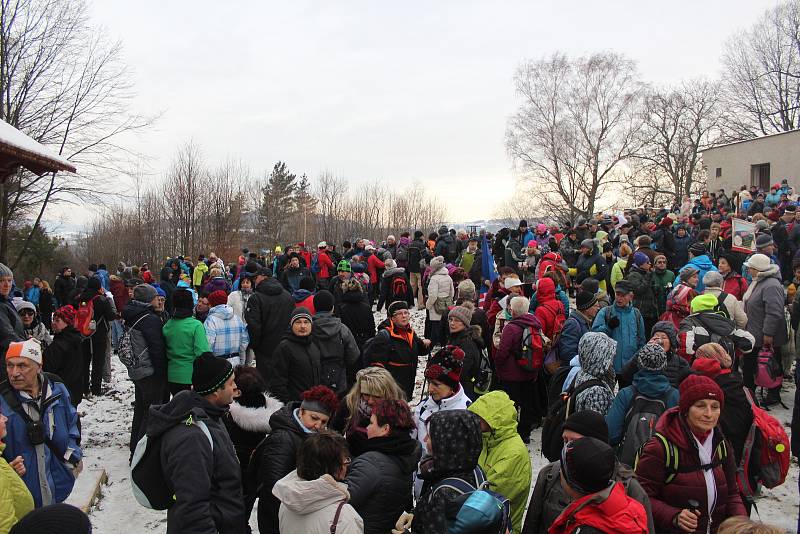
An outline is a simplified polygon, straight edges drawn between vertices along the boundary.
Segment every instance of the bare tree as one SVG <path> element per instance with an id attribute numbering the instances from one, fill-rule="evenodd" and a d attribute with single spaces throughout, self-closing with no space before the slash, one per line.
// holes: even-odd
<path id="1" fill-rule="evenodd" d="M 198 220 L 200 216 L 201 194 L 205 191 L 208 184 L 208 172 L 202 159 L 199 147 L 191 142 L 187 142 L 179 148 L 173 160 L 165 181 L 169 184 L 169 207 L 166 211 L 166 218 L 172 227 L 175 237 L 173 244 L 182 255 L 194 249 L 198 241 Z"/>
<path id="2" fill-rule="evenodd" d="M 800 111 L 800 0 L 790 0 L 766 11 L 760 20 L 748 30 L 739 32 L 731 37 L 726 44 L 723 58 L 724 70 L 722 84 L 726 103 L 727 117 L 727 135 L 729 140 L 747 139 L 761 135 L 793 130 L 799 127 L 798 118 Z"/>
<path id="3" fill-rule="evenodd" d="M 640 145 L 639 131 L 643 122 L 639 110 L 643 90 L 634 62 L 617 53 L 600 53 L 572 60 L 563 54 L 557 53 L 548 58 L 525 62 L 518 68 L 515 78 L 517 94 L 522 100 L 520 107 L 507 123 L 506 148 L 523 179 L 533 182 L 542 209 L 573 221 L 579 216 L 588 216 L 594 212 L 596 201 L 616 179 L 615 175 L 619 165 L 637 152 Z"/>

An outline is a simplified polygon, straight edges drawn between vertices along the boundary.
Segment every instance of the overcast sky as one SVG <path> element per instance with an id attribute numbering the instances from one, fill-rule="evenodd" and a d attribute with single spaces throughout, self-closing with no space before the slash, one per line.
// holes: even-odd
<path id="1" fill-rule="evenodd" d="M 717 77 L 723 43 L 736 30 L 746 28 L 775 0 L 675 0 L 669 2 L 561 0 L 392 2 L 368 1 L 319 2 L 95 0 L 91 10 L 93 22 L 124 43 L 125 60 L 133 69 L 137 94 L 132 108 L 141 112 L 164 111 L 154 131 L 133 142 L 136 150 L 146 154 L 151 170 L 160 175 L 179 144 L 190 139 L 202 146 L 205 157 L 213 164 L 230 155 L 247 160 L 255 170 L 269 170 L 276 161 L 285 160 L 292 171 L 313 177 L 328 169 L 355 185 L 378 178 L 400 188 L 416 179 L 447 204 L 451 221 L 490 218 L 514 189 L 515 176 L 504 148 L 505 120 L 517 107 L 511 78 L 522 58 L 537 58 L 559 50 L 575 56 L 606 49 L 621 52 L 637 60 L 644 81 L 667 85 L 690 77 Z"/>

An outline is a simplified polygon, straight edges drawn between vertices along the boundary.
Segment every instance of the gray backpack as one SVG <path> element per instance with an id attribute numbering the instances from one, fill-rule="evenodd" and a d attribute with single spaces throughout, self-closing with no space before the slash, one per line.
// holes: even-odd
<path id="1" fill-rule="evenodd" d="M 640 449 L 656 433 L 656 425 L 660 417 L 666 410 L 666 394 L 664 399 L 646 397 L 639 393 L 633 386 L 633 399 L 625 418 L 625 434 L 618 450 L 618 457 L 620 462 L 633 468 Z"/>
<path id="2" fill-rule="evenodd" d="M 130 327 L 125 327 L 124 332 L 118 343 L 117 353 L 120 360 L 126 367 L 130 378 L 133 382 L 153 375 L 154 370 L 145 338 L 141 331 L 135 330 L 135 326 L 148 314 L 144 314 Z"/>

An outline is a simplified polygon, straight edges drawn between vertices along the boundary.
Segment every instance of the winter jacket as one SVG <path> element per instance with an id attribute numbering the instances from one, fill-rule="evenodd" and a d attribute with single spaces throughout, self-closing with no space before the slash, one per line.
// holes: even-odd
<path id="1" fill-rule="evenodd" d="M 295 307 L 304 307 L 309 310 L 309 311 L 312 316 L 316 314 L 316 311 L 314 307 L 313 302 L 315 294 L 309 290 L 303 289 L 299 289 L 292 292 L 292 297 L 295 303 Z"/>
<path id="2" fill-rule="evenodd" d="M 362 350 L 366 341 L 370 339 L 375 335 L 376 329 L 374 315 L 366 299 L 366 295 L 362 292 L 350 291 L 342 295 L 341 303 L 334 309 L 334 313 L 341 319 L 343 325 L 347 327 L 351 332 L 360 350 Z"/>
<path id="3" fill-rule="evenodd" d="M 414 306 L 414 298 L 411 289 L 410 283 L 404 269 L 400 267 L 396 267 L 384 271 L 381 277 L 380 282 L 379 296 L 376 310 L 380 311 L 384 306 L 388 307 L 391 302 L 400 300 L 405 302 L 410 306 Z M 405 293 L 400 295 L 393 294 L 392 287 L 396 279 L 401 279 L 405 281 L 406 289 Z"/>
<path id="4" fill-rule="evenodd" d="M 311 335 L 303 337 L 298 336 L 289 331 L 275 350 L 273 355 L 268 377 L 269 390 L 280 400 L 285 403 L 300 400 L 303 392 L 316 385 L 322 384 L 322 354 L 319 347 L 313 342 Z"/>
<path id="5" fill-rule="evenodd" d="M 0 456 L 0 534 L 7 534 L 14 525 L 34 508 L 34 503 L 31 495 L 24 482 L 3 457 Z M 6 447 L 0 441 L 0 455 Z"/>
<path id="6" fill-rule="evenodd" d="M 350 495 L 349 503 L 363 519 L 365 534 L 386 534 L 390 532 L 412 498 L 412 478 L 421 454 L 420 445 L 404 431 L 394 431 L 387 436 L 369 439 L 365 442 L 366 451 L 354 458 L 350 466 L 345 482 Z"/>
<path id="7" fill-rule="evenodd" d="M 210 309 L 207 317 L 203 324 L 210 349 L 216 356 L 233 357 L 237 355 L 244 361 L 246 350 L 249 344 L 249 337 L 246 325 L 242 319 L 234 313 L 234 309 L 226 304 L 221 304 Z"/>
<path id="8" fill-rule="evenodd" d="M 662 321 L 671 321 L 677 330 L 680 326 L 681 321 L 691 313 L 691 308 L 690 303 L 697 294 L 696 290 L 685 284 L 674 285 L 673 289 L 669 294 L 667 298 L 666 311 L 658 318 Z"/>
<path id="9" fill-rule="evenodd" d="M 415 239 L 410 242 L 408 246 L 408 273 L 421 273 L 420 262 L 430 258 L 430 252 L 425 243 L 420 239 Z"/>
<path id="10" fill-rule="evenodd" d="M 694 360 L 694 356 L 698 348 L 706 343 L 715 342 L 720 343 L 733 358 L 734 348 L 744 353 L 748 353 L 753 349 L 755 340 L 754 336 L 746 330 L 737 327 L 733 321 L 714 311 L 703 311 L 698 313 L 691 314 L 682 321 L 680 327 L 677 353 L 690 362 Z"/>
<path id="11" fill-rule="evenodd" d="M 597 314 L 593 322 L 592 331 L 604 333 L 617 342 L 617 350 L 613 360 L 615 373 L 621 374 L 622 370 L 633 357 L 638 350 L 645 344 L 648 339 L 642 316 L 638 309 L 630 305 L 623 308 L 614 303 L 610 306 L 601 309 Z M 609 323 L 614 319 L 619 319 L 619 325 L 615 328 Z"/>
<path id="12" fill-rule="evenodd" d="M 665 269 L 660 272 L 656 269 L 653 269 L 652 273 L 653 283 L 655 291 L 656 302 L 658 311 L 659 318 L 666 310 L 667 295 L 671 292 L 674 284 L 675 275 L 670 269 Z"/>
<path id="13" fill-rule="evenodd" d="M 21 415 L 12 409 L 4 395 L 0 395 L 0 412 L 9 419 L 6 423 L 7 432 L 5 449 L 2 456 L 9 462 L 22 455 L 26 471 L 22 478 L 32 497 L 37 508 L 51 504 L 63 502 L 70 494 L 74 485 L 75 477 L 71 463 L 66 463 L 65 458 L 74 464 L 82 459 L 82 451 L 78 443 L 80 439 L 77 413 L 69 398 L 69 394 L 64 384 L 41 373 L 39 377 L 42 394 L 41 405 L 45 407 L 40 419 L 45 433 L 59 454 L 55 454 L 46 444 L 32 445 L 28 437 L 26 422 Z M 11 394 L 32 419 L 36 420 L 38 412 L 35 401 L 28 395 L 15 390 L 6 382 L 2 382 L 0 388 L 10 388 Z"/>
<path id="14" fill-rule="evenodd" d="M 247 469 L 253 452 L 270 431 L 270 417 L 283 407 L 283 403 L 266 393 L 258 395 L 254 402 L 249 399 L 245 404 L 242 398 L 234 399 L 223 419 L 224 423 L 235 449 L 243 476 Z"/>
<path id="15" fill-rule="evenodd" d="M 66 305 L 71 303 L 70 295 L 76 286 L 76 278 L 73 276 L 66 277 L 62 276 L 58 276 L 55 281 L 54 286 L 54 294 L 60 306 Z"/>
<path id="16" fill-rule="evenodd" d="M 97 336 L 103 337 L 109 333 L 111 323 L 116 317 L 112 303 L 104 294 L 96 292 L 92 290 L 84 290 L 76 299 L 73 305 L 77 311 L 82 303 L 93 299 L 93 318 L 96 323 L 96 329 L 92 337 Z"/>
<path id="17" fill-rule="evenodd" d="M 773 347 L 780 347 L 788 343 L 788 334 L 784 311 L 785 292 L 781 282 L 778 265 L 771 265 L 767 270 L 758 274 L 758 276 L 745 294 L 744 303 L 748 321 L 746 328 L 755 338 L 755 347 L 763 347 L 763 335 L 773 336 Z"/>
<path id="18" fill-rule="evenodd" d="M 436 241 L 434 252 L 434 256 L 440 256 L 444 257 L 446 263 L 452 263 L 457 259 L 458 251 L 456 238 L 452 235 L 448 233 L 440 234 Z"/>
<path id="19" fill-rule="evenodd" d="M 247 293 L 237 290 L 239 291 L 233 291 L 228 295 L 227 305 L 234 309 L 234 314 L 246 322 L 245 314 L 246 310 L 247 302 L 252 295 L 252 291 Z"/>
<path id="20" fill-rule="evenodd" d="M 555 284 L 550 278 L 544 278 L 539 281 L 536 293 L 537 299 L 537 304 L 534 314 L 539 321 L 543 334 L 551 340 L 555 339 L 556 334 L 555 330 L 559 317 L 563 325 L 565 318 L 565 311 L 563 305 L 555 296 Z"/>
<path id="21" fill-rule="evenodd" d="M 82 367 L 83 358 L 81 344 L 81 334 L 70 325 L 54 335 L 53 342 L 43 350 L 43 371 L 57 375 L 65 386 L 69 393 L 72 405 L 77 408 L 78 404 L 82 401 L 84 389 Z M 160 321 L 158 328 L 160 336 Z"/>
<path id="22" fill-rule="evenodd" d="M 723 433 L 732 446 L 738 467 L 746 439 L 753 421 L 753 412 L 752 407 L 745 393 L 741 375 L 732 373 L 730 369 L 723 369 L 720 374 L 713 378 L 723 391 L 725 399 L 725 406 L 720 415 L 719 425 Z M 758 461 L 750 463 L 751 470 Z"/>
<path id="23" fill-rule="evenodd" d="M 564 490 L 560 482 L 560 461 L 555 461 L 543 467 L 539 472 L 529 503 L 522 534 L 546 534 L 552 524 L 571 503 L 572 499 Z M 651 534 L 655 534 L 649 497 L 637 480 L 633 470 L 617 461 L 614 480 L 622 484 L 628 496 L 641 504 L 644 508 L 647 516 L 648 530 Z"/>
<path id="24" fill-rule="evenodd" d="M 699 293 L 703 293 L 704 287 L 703 278 L 707 272 L 711 271 L 718 272 L 717 267 L 712 262 L 708 255 L 704 254 L 699 256 L 694 257 L 690 260 L 682 267 L 678 269 L 678 273 L 686 267 L 692 267 L 699 270 L 698 277 L 698 281 L 696 286 L 694 289 Z M 680 284 L 680 274 L 678 274 L 675 280 L 674 285 L 676 286 Z"/>
<path id="25" fill-rule="evenodd" d="M 654 324 L 652 333 L 656 331 L 664 332 L 669 338 L 670 342 L 670 349 L 667 353 L 667 361 L 666 366 L 662 372 L 668 379 L 672 387 L 677 389 L 685 377 L 691 373 L 688 361 L 676 353 L 678 345 L 678 333 L 674 326 L 671 322 L 665 321 Z M 623 370 L 621 384 L 629 384 L 633 383 L 634 376 L 639 370 L 637 358 L 633 358 Z"/>
<path id="26" fill-rule="evenodd" d="M 590 277 L 600 281 L 600 289 L 605 290 L 605 282 L 607 266 L 601 255 L 595 248 L 590 255 L 583 254 L 579 254 L 574 271 L 574 280 L 578 285 L 586 278 Z M 570 269 L 570 274 L 573 274 L 573 269 Z"/>
<path id="27" fill-rule="evenodd" d="M 413 416 L 417 428 L 412 432 L 412 436 L 421 444 L 423 454 L 430 454 L 425 444 L 425 439 L 428 434 L 428 424 L 433 414 L 443 411 L 454 410 L 463 410 L 468 408 L 472 402 L 466 395 L 462 386 L 452 396 L 435 401 L 431 396 L 424 396 L 414 408 Z"/>
<path id="28" fill-rule="evenodd" d="M 675 241 L 675 255 L 671 262 L 668 261 L 668 268 L 674 272 L 676 272 L 689 261 L 688 254 L 689 256 L 688 250 L 694 240 L 692 238 L 688 233 L 682 237 L 678 236 L 676 232 Z"/>
<path id="29" fill-rule="evenodd" d="M 449 275 L 446 267 L 440 264 L 432 262 L 431 267 L 431 275 L 428 284 L 428 297 L 425 303 L 429 313 L 429 317 L 431 321 L 439 321 L 441 318 L 441 314 L 437 313 L 434 308 L 435 303 L 439 298 L 444 299 L 449 298 L 451 305 L 454 300 L 455 293 L 452 279 Z M 439 265 L 438 269 L 433 269 L 434 265 Z"/>
<path id="30" fill-rule="evenodd" d="M 512 239 L 506 245 L 504 255 L 505 266 L 512 267 L 519 275 L 522 271 L 519 267 L 519 263 L 525 262 L 525 257 L 521 250 L 521 245 L 516 241 Z"/>
<path id="31" fill-rule="evenodd" d="M 514 404 L 504 391 L 492 391 L 482 396 L 469 407 L 469 411 L 481 417 L 489 426 L 491 430 L 482 434 L 483 446 L 478 462 L 490 483 L 489 489 L 507 497 L 511 503 L 511 516 L 514 532 L 520 532 L 531 481 L 531 465 L 529 452 L 517 431 L 517 411 Z"/>
<path id="32" fill-rule="evenodd" d="M 201 293 L 204 295 L 209 295 L 213 292 L 218 290 L 223 291 L 227 294 L 231 292 L 231 287 L 228 281 L 222 276 L 218 276 L 210 279 L 202 288 Z"/>
<path id="33" fill-rule="evenodd" d="M 676 533 L 683 532 L 673 525 L 674 518 L 687 504 L 689 498 L 698 501 L 701 514 L 696 532 L 707 532 L 709 520 L 709 511 L 707 489 L 698 452 L 698 445 L 678 408 L 671 408 L 659 420 L 655 429 L 677 447 L 680 471 L 693 468 L 698 470 L 678 473 L 670 483 L 666 484 L 667 473 L 664 446 L 659 439 L 650 440 L 644 447 L 640 455 L 636 470 L 637 477 L 650 498 L 655 524 L 659 533 Z M 713 468 L 717 496 L 715 505 L 711 514 L 711 533 L 716 532 L 717 526 L 728 517 L 746 515 L 735 478 L 736 474 L 735 458 L 730 449 L 730 445 L 726 444 L 728 451 L 724 461 Z M 720 443 L 725 439 L 718 427 L 709 438 L 712 442 L 712 451 L 716 451 Z"/>
<path id="34" fill-rule="evenodd" d="M 647 514 L 642 505 L 632 498 L 626 495 L 624 487 L 621 483 L 615 482 L 604 490 L 593 494 L 587 495 L 571 503 L 554 522 L 549 531 L 550 534 L 562 534 L 603 532 L 624 532 L 630 534 L 648 534 Z"/>
<path id="35" fill-rule="evenodd" d="M 319 251 L 317 255 L 317 262 L 319 267 L 318 279 L 327 279 L 331 277 L 335 274 L 336 267 L 330 257 L 327 251 Z"/>
<path id="36" fill-rule="evenodd" d="M 122 314 L 122 318 L 126 327 L 133 328 L 141 333 L 148 349 L 148 353 L 156 375 L 167 377 L 168 361 L 162 323 L 160 318 L 149 303 L 145 303 L 135 300 L 130 300 Z"/>
<path id="37" fill-rule="evenodd" d="M 484 347 L 484 342 L 481 333 L 481 329 L 475 325 L 471 325 L 460 332 L 450 334 L 448 344 L 461 348 L 465 353 L 460 378 L 460 382 L 468 398 L 475 400 L 476 396 L 474 390 L 474 381 L 477 377 L 480 369 L 481 352 Z"/>
<path id="38" fill-rule="evenodd" d="M 282 286 L 289 292 L 291 293 L 299 289 L 299 285 L 302 278 L 307 277 L 312 277 L 311 271 L 308 269 L 303 267 L 299 267 L 295 269 L 287 268 L 282 271 L 279 278 Z"/>
<path id="39" fill-rule="evenodd" d="M 600 384 L 594 385 L 579 393 L 575 399 L 575 411 L 591 410 L 603 416 L 607 415 L 614 398 L 615 378 L 611 355 L 595 351 L 588 351 L 578 357 L 579 369 L 575 376 L 574 383 L 576 387 L 592 380 L 599 380 Z"/>
<path id="40" fill-rule="evenodd" d="M 6 299 L 0 295 L 0 354 L 5 354 L 10 343 L 27 339 L 24 333 L 24 328 L 20 317 L 11 301 Z M 0 371 L 0 378 L 4 378 L 6 375 L 5 365 L 2 365 L 2 371 Z"/>
<path id="41" fill-rule="evenodd" d="M 382 261 L 375 253 L 371 253 L 366 259 L 367 267 L 368 275 L 369 273 L 370 283 L 374 286 L 379 283 L 379 276 L 378 271 L 386 268 L 385 267 L 384 261 Z"/>
<path id="42" fill-rule="evenodd" d="M 196 287 L 203 285 L 203 279 L 209 269 L 206 263 L 201 260 L 195 267 L 193 272 L 192 279 L 192 285 Z"/>
<path id="43" fill-rule="evenodd" d="M 257 474 L 259 503 L 258 510 L 258 524 L 260 532 L 266 534 L 279 534 L 278 521 L 278 513 L 280 502 L 272 495 L 272 490 L 276 482 L 296 468 L 296 455 L 302 443 L 311 432 L 300 425 L 294 414 L 300 407 L 300 402 L 291 402 L 273 414 L 269 419 L 270 432 L 265 439 L 259 456 L 251 458 L 252 467 Z"/>
<path id="44" fill-rule="evenodd" d="M 727 293 L 734 296 L 737 300 L 741 301 L 748 287 L 748 282 L 741 274 L 731 271 L 726 275 L 724 277 L 723 290 Z"/>
<path id="45" fill-rule="evenodd" d="M 660 227 L 653 235 L 653 243 L 655 243 L 658 253 L 663 254 L 667 259 L 667 263 L 668 265 L 674 262 L 674 259 L 677 252 L 677 246 L 674 234 L 672 232 L 670 228 Z"/>
<path id="46" fill-rule="evenodd" d="M 639 309 L 644 319 L 655 320 L 658 316 L 658 308 L 655 289 L 652 275 L 650 272 L 646 272 L 634 265 L 631 268 L 626 279 L 633 286 L 634 296 L 634 306 Z"/>
<path id="47" fill-rule="evenodd" d="M 312 328 L 312 339 L 319 349 L 322 361 L 322 368 L 321 383 L 328 386 L 338 394 L 343 395 L 347 392 L 348 386 L 345 372 L 356 367 L 360 358 L 360 350 L 352 333 L 341 321 L 330 312 L 318 312 L 314 317 Z"/>
<path id="48" fill-rule="evenodd" d="M 730 294 L 726 294 L 723 303 L 731 318 L 738 328 L 745 328 L 747 323 L 747 316 L 744 310 L 744 305 L 741 301 L 737 299 L 735 295 Z M 720 288 L 706 287 L 704 293 L 705 294 L 710 294 L 719 297 L 723 291 Z"/>
<path id="49" fill-rule="evenodd" d="M 266 380 L 271 363 L 273 352 L 280 342 L 289 325 L 289 319 L 295 307 L 294 301 L 289 293 L 274 278 L 270 277 L 260 283 L 256 288 L 252 296 L 248 299 L 245 317 L 250 339 L 250 348 L 254 350 L 258 368 Z"/>
<path id="50" fill-rule="evenodd" d="M 404 331 L 395 326 L 391 319 L 385 319 L 378 327 L 378 332 L 371 343 L 364 349 L 363 360 L 368 366 L 375 366 L 384 367 L 393 377 L 405 393 L 408 399 L 412 398 L 419 356 L 428 352 L 423 342 L 410 327 Z"/>
<path id="51" fill-rule="evenodd" d="M 640 395 L 652 399 L 663 400 L 667 409 L 677 406 L 679 398 L 679 393 L 669 382 L 666 376 L 660 372 L 653 371 L 646 369 L 640 369 L 633 378 L 633 385 L 621 389 L 616 396 L 606 417 L 609 434 L 609 442 L 612 447 L 619 446 L 625 436 L 627 415 L 636 396 Z"/>
<path id="52" fill-rule="evenodd" d="M 591 320 L 581 312 L 576 309 L 571 312 L 569 317 L 564 323 L 561 334 L 558 341 L 558 353 L 561 366 L 568 366 L 571 359 L 578 354 L 578 343 L 581 337 L 591 329 Z"/>
<path id="53" fill-rule="evenodd" d="M 112 276 L 110 283 L 110 291 L 113 296 L 114 304 L 117 310 L 118 317 L 120 317 L 126 306 L 129 300 L 128 289 L 125 285 L 125 282 L 117 276 Z"/>
<path id="54" fill-rule="evenodd" d="M 538 373 L 524 370 L 518 365 L 517 360 L 521 355 L 522 349 L 523 330 L 527 328 L 541 329 L 541 324 L 533 314 L 527 313 L 506 323 L 502 331 L 499 345 L 494 355 L 495 372 L 499 380 L 511 382 L 531 382 L 537 379 Z"/>
<path id="55" fill-rule="evenodd" d="M 284 533 L 329 534 L 340 503 L 345 503 L 341 508 L 335 530 L 336 534 L 364 534 L 364 522 L 352 506 L 347 503 L 349 496 L 346 484 L 337 481 L 327 474 L 315 480 L 304 480 L 299 477 L 296 469 L 277 482 L 273 488 L 273 495 L 281 501 L 279 516 L 280 531 Z"/>
<path id="56" fill-rule="evenodd" d="M 38 314 L 34 318 L 33 323 L 27 327 L 23 326 L 26 339 L 34 339 L 38 340 L 43 348 L 46 348 L 52 341 L 52 337 L 48 328 L 40 321 Z"/>
<path id="57" fill-rule="evenodd" d="M 240 468 L 232 442 L 222 421 L 226 409 L 214 405 L 193 391 L 180 391 L 169 403 L 150 407 L 146 433 L 150 439 L 161 438 L 161 463 L 165 480 L 175 496 L 175 502 L 167 511 L 167 534 L 212 533 L 238 534 L 245 532 L 247 520 L 242 492 Z M 211 445 L 196 421 L 202 421 L 210 433 L 213 445 Z"/>
<path id="58" fill-rule="evenodd" d="M 444 411 L 431 420 L 431 439 L 434 455 L 424 457 L 420 465 L 424 482 L 421 495 L 416 504 L 414 521 L 412 527 L 413 534 L 447 534 L 446 510 L 459 495 L 457 491 L 447 488 L 443 488 L 433 491 L 437 482 L 449 477 L 460 478 L 476 487 L 474 471 L 478 466 L 478 461 L 482 452 L 482 438 L 480 430 L 479 417 L 465 410 Z"/>
<path id="59" fill-rule="evenodd" d="M 169 382 L 180 384 L 191 384 L 193 371 L 193 361 L 203 353 L 210 351 L 205 330 L 202 323 L 192 317 L 178 318 L 173 316 L 163 327 L 163 334 L 165 342 L 168 363 L 167 368 L 167 376 Z"/>

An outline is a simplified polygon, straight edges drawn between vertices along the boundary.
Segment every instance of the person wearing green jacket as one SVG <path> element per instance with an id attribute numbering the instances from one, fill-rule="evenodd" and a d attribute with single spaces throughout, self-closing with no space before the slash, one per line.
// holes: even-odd
<path id="1" fill-rule="evenodd" d="M 484 394 L 469 406 L 468 410 L 479 416 L 483 442 L 482 450 L 478 462 L 485 473 L 490 485 L 489 489 L 507 497 L 511 504 L 512 534 L 520 534 L 522 530 L 522 523 L 531 484 L 531 465 L 529 452 L 517 431 L 517 412 L 513 402 L 504 391 L 497 390 Z"/>
<path id="2" fill-rule="evenodd" d="M 656 299 L 659 318 L 666 310 L 667 297 L 672 290 L 676 276 L 672 271 L 667 268 L 668 261 L 665 255 L 660 254 L 655 257 L 652 273 L 653 280 L 656 290 Z"/>
<path id="3" fill-rule="evenodd" d="M 203 281 L 204 277 L 209 270 L 208 265 L 206 264 L 204 255 L 200 255 L 198 259 L 198 263 L 194 268 L 192 275 L 192 284 L 195 289 L 199 293 L 204 283 Z"/>
<path id="4" fill-rule="evenodd" d="M 163 332 L 166 348 L 169 391 L 173 396 L 182 390 L 187 390 L 191 389 L 194 360 L 204 353 L 211 351 L 203 324 L 192 316 L 194 306 L 192 293 L 184 288 L 174 291 L 173 298 L 174 312 L 173 316 L 163 327 Z"/>
<path id="5" fill-rule="evenodd" d="M 34 508 L 34 503 L 30 492 L 19 474 L 19 470 L 24 470 L 21 457 L 12 460 L 13 467 L 2 456 L 5 446 L 3 441 L 6 435 L 6 416 L 0 412 L 0 534 L 7 534 L 17 522 Z"/>

